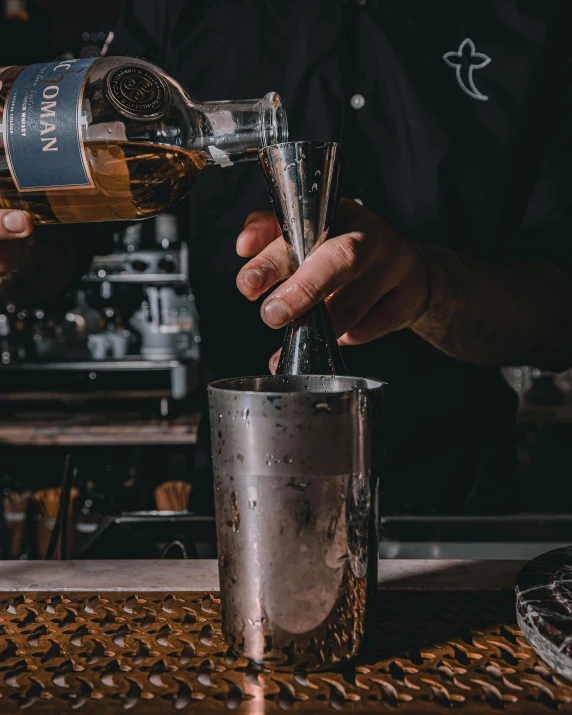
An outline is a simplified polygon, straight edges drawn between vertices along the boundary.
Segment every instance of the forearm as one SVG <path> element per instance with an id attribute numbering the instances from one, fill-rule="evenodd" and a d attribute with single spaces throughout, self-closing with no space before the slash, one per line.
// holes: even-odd
<path id="1" fill-rule="evenodd" d="M 431 298 L 427 311 L 411 326 L 415 332 L 442 351 L 455 358 L 481 366 L 498 366 L 514 364 L 530 364 L 549 368 L 564 367 L 572 363 L 572 282 L 565 273 L 549 261 L 537 259 L 526 259 L 507 265 L 494 265 L 469 256 L 433 246 L 422 246 L 420 250 L 430 278 Z"/>

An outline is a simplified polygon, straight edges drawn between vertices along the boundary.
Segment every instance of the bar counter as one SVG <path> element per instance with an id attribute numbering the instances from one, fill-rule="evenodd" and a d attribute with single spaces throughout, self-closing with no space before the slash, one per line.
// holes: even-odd
<path id="1" fill-rule="evenodd" d="M 572 687 L 545 665 L 523 638 L 516 624 L 514 582 L 522 561 L 380 561 L 375 650 L 336 670 L 308 674 L 266 671 L 229 652 L 222 638 L 216 561 L 155 561 L 0 562 L 0 712 L 69 713 L 164 713 L 175 712 L 210 713 L 233 711 L 239 713 L 318 713 L 322 712 L 375 713 L 380 712 L 427 713 L 453 709 L 466 713 L 535 713 L 572 710 Z"/>

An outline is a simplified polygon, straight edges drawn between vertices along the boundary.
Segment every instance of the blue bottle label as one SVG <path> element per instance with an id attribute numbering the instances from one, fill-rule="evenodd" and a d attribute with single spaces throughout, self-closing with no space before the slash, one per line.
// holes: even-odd
<path id="1" fill-rule="evenodd" d="M 6 101 L 3 123 L 4 142 L 9 168 L 18 190 L 25 191 L 89 187 L 93 186 L 81 140 L 81 106 L 82 92 L 87 70 L 97 58 L 33 64 L 26 67 L 17 75 Z"/>

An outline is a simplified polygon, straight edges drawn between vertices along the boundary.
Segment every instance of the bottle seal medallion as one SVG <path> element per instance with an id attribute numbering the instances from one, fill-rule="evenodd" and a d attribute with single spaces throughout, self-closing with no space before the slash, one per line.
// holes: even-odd
<path id="1" fill-rule="evenodd" d="M 109 73 L 107 80 L 107 94 L 112 104 L 124 114 L 134 118 L 144 119 L 149 118 L 157 118 L 163 115 L 169 108 L 171 100 L 169 89 L 167 84 L 161 77 L 145 68 L 137 65 L 124 65 Z"/>

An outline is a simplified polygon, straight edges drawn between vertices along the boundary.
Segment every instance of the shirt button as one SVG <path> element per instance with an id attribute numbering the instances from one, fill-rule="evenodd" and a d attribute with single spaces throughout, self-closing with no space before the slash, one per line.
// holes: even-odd
<path id="1" fill-rule="evenodd" d="M 355 94 L 351 97 L 350 102 L 351 106 L 356 110 L 358 110 L 364 107 L 365 103 L 365 98 L 360 94 Z"/>

